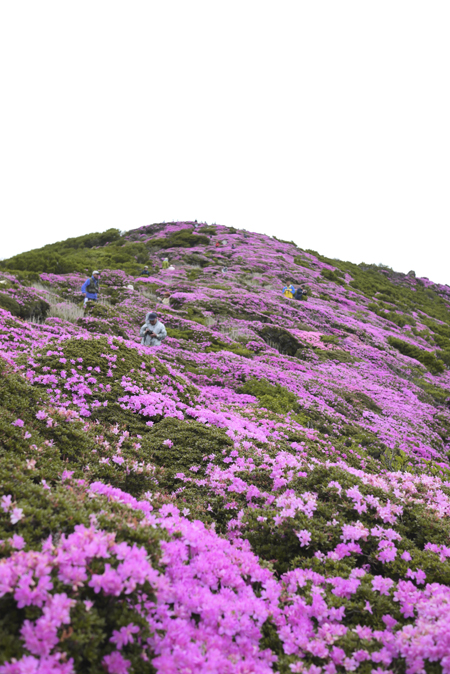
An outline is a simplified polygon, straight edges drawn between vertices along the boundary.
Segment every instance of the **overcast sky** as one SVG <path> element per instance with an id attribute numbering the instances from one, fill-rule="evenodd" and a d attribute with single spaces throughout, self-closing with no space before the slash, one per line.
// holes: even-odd
<path id="1" fill-rule="evenodd" d="M 450 5 L 449 1 L 358 0 L 238 0 L 76 1 L 20 0 L 0 3 L 0 259 L 68 237 L 115 227 L 125 230 L 160 221 L 195 219 L 254 230 L 287 239 L 331 257 L 384 264 L 450 284 L 449 246 L 450 204 Z"/>

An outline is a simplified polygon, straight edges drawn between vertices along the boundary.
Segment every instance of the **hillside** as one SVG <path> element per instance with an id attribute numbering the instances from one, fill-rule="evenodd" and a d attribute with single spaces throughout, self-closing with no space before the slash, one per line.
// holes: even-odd
<path id="1" fill-rule="evenodd" d="M 116 230 L 68 240 L 0 262 L 0 674 L 91 672 L 262 674 L 273 672 L 450 673 L 450 287 L 378 266 L 331 260 L 286 241 L 222 226 L 179 222 L 151 225 L 122 234 Z M 138 333 L 147 312 L 155 309 L 169 334 L 161 347 L 141 347 Z M 83 312 L 80 287 L 91 269 L 100 267 L 101 301 Z M 306 300 L 285 299 L 281 288 L 291 283 L 308 287 Z M 138 276 L 145 263 L 151 271 L 148 277 Z M 170 291 L 169 305 L 160 302 L 165 291 Z M 175 269 L 161 269 L 166 256 Z"/>

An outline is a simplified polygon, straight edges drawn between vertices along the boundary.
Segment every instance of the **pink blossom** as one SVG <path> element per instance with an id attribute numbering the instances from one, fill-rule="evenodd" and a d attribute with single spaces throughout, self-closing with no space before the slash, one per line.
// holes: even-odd
<path id="1" fill-rule="evenodd" d="M 14 534 L 11 538 L 10 540 L 12 547 L 16 549 L 17 550 L 22 550 L 25 546 L 25 542 L 22 536 L 18 535 L 19 534 Z"/>
<path id="2" fill-rule="evenodd" d="M 104 656 L 103 662 L 106 667 L 107 672 L 110 674 L 128 674 L 131 662 L 123 657 L 120 652 L 115 651 L 109 655 Z"/>
<path id="3" fill-rule="evenodd" d="M 302 547 L 307 546 L 310 544 L 312 538 L 310 532 L 304 529 L 297 532 L 295 532 L 299 540 Z"/>
<path id="4" fill-rule="evenodd" d="M 139 632 L 139 627 L 131 623 L 128 625 L 119 629 L 119 631 L 115 630 L 113 631 L 113 635 L 110 639 L 111 642 L 114 643 L 119 650 L 125 645 L 129 643 L 133 643 L 134 639 L 132 635 Z"/>
<path id="5" fill-rule="evenodd" d="M 8 512 L 12 504 L 12 496 L 10 495 L 6 495 L 1 497 L 1 506 L 4 512 Z"/>
<path id="6" fill-rule="evenodd" d="M 10 520 L 12 524 L 15 524 L 20 521 L 23 517 L 23 510 L 22 508 L 14 507 L 10 515 Z"/>

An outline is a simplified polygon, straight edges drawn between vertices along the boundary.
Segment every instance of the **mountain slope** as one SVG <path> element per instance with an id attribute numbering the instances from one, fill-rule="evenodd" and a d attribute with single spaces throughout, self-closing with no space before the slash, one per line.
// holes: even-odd
<path id="1" fill-rule="evenodd" d="M 196 671 L 244 672 L 297 671 L 377 670 L 421 671 L 425 662 L 448 666 L 450 466 L 450 288 L 385 268 L 331 260 L 278 239 L 222 227 L 170 222 L 112 235 L 83 237 L 18 256 L 0 264 L 0 355 L 2 359 L 0 467 L 2 487 L 0 590 L 0 651 L 6 672 L 26 671 L 12 661 L 41 663 L 42 671 L 187 671 L 194 661 Z M 156 308 L 170 335 L 159 349 L 139 345 L 139 329 L 148 310 Z M 101 267 L 101 302 L 82 313 L 80 290 L 84 268 Z M 284 284 L 307 285 L 307 301 L 287 300 L 281 293 Z M 145 262 L 151 267 L 150 277 L 135 277 Z M 164 257 L 169 257 L 174 269 L 161 269 Z M 170 305 L 157 300 L 169 290 Z"/>

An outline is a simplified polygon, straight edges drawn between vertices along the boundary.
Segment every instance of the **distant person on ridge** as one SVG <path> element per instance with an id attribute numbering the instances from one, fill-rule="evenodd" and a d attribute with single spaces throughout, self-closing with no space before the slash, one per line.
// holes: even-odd
<path id="1" fill-rule="evenodd" d="M 156 312 L 150 312 L 146 315 L 145 324 L 140 328 L 141 344 L 147 346 L 153 346 L 160 345 L 167 336 L 167 332 L 165 326 L 159 321 Z"/>
<path id="2" fill-rule="evenodd" d="M 85 295 L 84 304 L 85 308 L 89 300 L 97 301 L 99 289 L 99 271 L 94 270 L 91 277 L 86 280 L 82 286 L 81 291 Z"/>
<path id="3" fill-rule="evenodd" d="M 146 265 L 143 270 L 144 271 L 140 272 L 139 276 L 150 276 L 150 273 L 147 265 Z"/>
<path id="4" fill-rule="evenodd" d="M 283 287 L 282 293 L 286 298 L 291 299 L 294 297 L 295 289 L 293 285 L 292 284 L 288 286 Z"/>
<path id="5" fill-rule="evenodd" d="M 167 257 L 165 258 L 164 259 L 162 265 L 162 269 L 168 269 L 169 267 L 169 261 Z"/>

